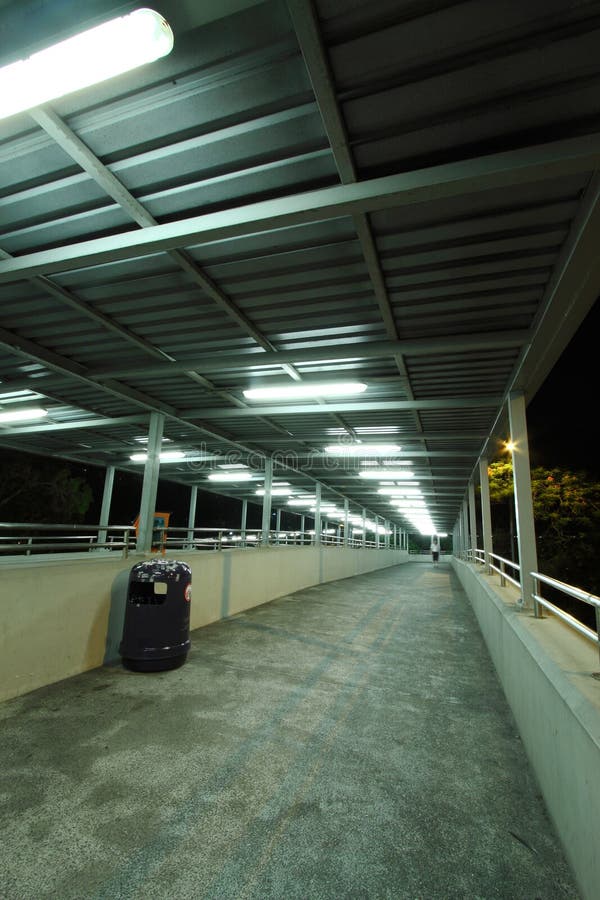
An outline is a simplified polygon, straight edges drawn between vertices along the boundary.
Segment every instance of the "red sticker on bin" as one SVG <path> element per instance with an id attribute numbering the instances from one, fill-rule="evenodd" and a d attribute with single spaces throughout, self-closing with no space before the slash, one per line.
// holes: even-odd
<path id="1" fill-rule="evenodd" d="M 191 584 L 188 584 L 185 589 L 184 599 L 188 602 L 192 601 L 191 600 L 192 593 Z"/>

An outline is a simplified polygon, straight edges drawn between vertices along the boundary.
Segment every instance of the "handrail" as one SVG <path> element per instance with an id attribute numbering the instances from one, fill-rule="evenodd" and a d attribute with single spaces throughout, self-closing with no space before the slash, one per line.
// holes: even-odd
<path id="1" fill-rule="evenodd" d="M 122 551 L 125 558 L 135 546 L 136 533 L 133 525 L 79 525 L 44 523 L 16 523 L 0 522 L 0 557 L 45 553 L 86 552 L 90 553 Z M 315 531 L 294 531 L 271 530 L 264 541 L 262 529 L 214 527 L 169 527 L 156 529 L 153 547 L 159 552 L 170 550 L 220 550 L 237 548 L 250 549 L 254 547 L 268 545 L 315 545 Z M 384 541 L 364 540 L 362 536 L 344 538 L 342 534 L 321 532 L 319 543 L 324 546 L 378 549 L 386 549 Z"/>
<path id="2" fill-rule="evenodd" d="M 547 609 L 580 634 L 597 645 L 600 653 L 600 598 L 586 591 L 537 572 L 531 572 L 534 582 L 533 598 L 536 617 L 543 618 L 543 608 Z M 587 604 L 595 609 L 596 632 L 571 615 L 541 596 L 540 582 L 545 584 L 571 597 Z"/>
<path id="3" fill-rule="evenodd" d="M 529 572 L 534 582 L 534 588 L 531 597 L 533 601 L 534 614 L 536 618 L 543 618 L 543 609 L 546 609 L 566 623 L 569 627 L 597 645 L 600 653 L 600 598 L 588 592 L 551 577 L 538 572 Z M 544 584 L 590 606 L 595 609 L 596 631 L 545 598 L 541 594 L 540 584 Z M 493 553 L 489 554 L 490 560 L 486 562 L 486 553 L 480 549 L 469 549 L 466 553 L 467 560 L 486 566 L 500 575 L 500 582 L 503 587 L 508 580 L 520 590 L 522 590 L 520 581 L 506 573 L 505 566 L 510 565 L 520 577 L 520 565 Z M 500 567 L 491 562 L 491 558 L 500 562 Z"/>

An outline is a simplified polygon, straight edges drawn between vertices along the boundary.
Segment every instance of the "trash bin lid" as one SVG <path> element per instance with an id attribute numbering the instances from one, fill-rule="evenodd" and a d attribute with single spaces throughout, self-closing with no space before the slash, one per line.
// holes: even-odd
<path id="1" fill-rule="evenodd" d="M 161 558 L 157 558 L 138 563 L 131 568 L 130 580 L 144 581 L 165 580 L 191 580 L 191 568 L 187 563 L 180 561 Z"/>

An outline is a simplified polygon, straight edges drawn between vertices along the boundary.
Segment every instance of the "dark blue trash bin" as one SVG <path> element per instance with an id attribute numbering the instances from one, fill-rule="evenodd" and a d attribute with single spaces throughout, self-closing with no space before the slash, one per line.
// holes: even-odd
<path id="1" fill-rule="evenodd" d="M 138 563 L 132 568 L 129 579 L 123 634 L 120 650 L 124 666 L 137 671 L 160 671 L 178 667 L 185 662 L 190 646 L 191 569 L 186 563 L 161 558 Z"/>

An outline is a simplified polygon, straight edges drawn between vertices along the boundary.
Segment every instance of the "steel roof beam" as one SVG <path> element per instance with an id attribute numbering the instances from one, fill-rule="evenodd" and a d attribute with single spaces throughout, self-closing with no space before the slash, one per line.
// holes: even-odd
<path id="1" fill-rule="evenodd" d="M 237 369 L 246 370 L 277 366 L 284 362 L 300 365 L 311 362 L 367 359 L 387 357 L 393 357 L 399 353 L 405 355 L 422 355 L 442 353 L 460 354 L 481 350 L 492 350 L 500 348 L 520 348 L 528 343 L 530 335 L 526 329 L 504 332 L 457 335 L 446 337 L 396 341 L 376 341 L 330 345 L 322 347 L 259 353 L 206 355 L 172 363 L 167 361 L 163 364 L 147 364 L 116 367 L 112 365 L 88 369 L 88 376 L 98 381 L 113 377 L 159 376 L 168 378 L 170 374 L 181 374 L 193 369 L 205 372 L 226 372 Z"/>
<path id="2" fill-rule="evenodd" d="M 70 271 L 118 260 L 136 258 L 183 247 L 227 240 L 261 232 L 434 201 L 487 190 L 514 187 L 524 184 L 593 170 L 600 167 L 600 134 L 592 134 L 531 147 L 527 147 L 351 184 L 329 187 L 245 205 L 134 231 L 32 253 L 0 263 L 0 284 L 42 274 Z"/>
<path id="3" fill-rule="evenodd" d="M 423 410 L 438 410 L 484 408 L 496 410 L 503 398 L 499 395 L 494 396 L 392 401 L 375 401 L 335 402 L 322 406 L 314 404 L 281 405 L 239 409 L 208 408 L 193 410 L 179 410 L 178 415 L 185 419 L 228 419 L 232 418 L 280 415 L 316 415 L 334 412 L 349 412 Z"/>

